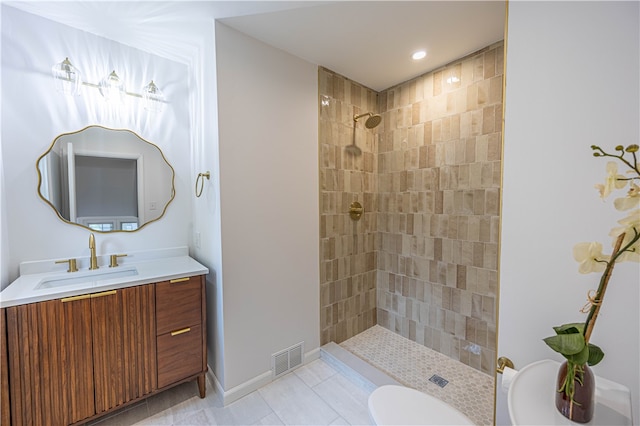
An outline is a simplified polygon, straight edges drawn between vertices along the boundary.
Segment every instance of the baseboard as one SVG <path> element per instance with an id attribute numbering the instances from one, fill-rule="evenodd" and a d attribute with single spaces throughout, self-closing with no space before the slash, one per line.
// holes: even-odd
<path id="1" fill-rule="evenodd" d="M 214 385 L 217 393 L 220 396 L 223 406 L 230 404 L 268 384 L 273 381 L 273 372 L 269 370 L 239 385 L 234 387 L 229 390 L 225 391 L 215 375 L 212 368 L 209 366 L 208 374 L 211 381 Z M 320 348 L 316 348 L 304 354 L 304 363 L 303 365 L 320 358 Z"/>

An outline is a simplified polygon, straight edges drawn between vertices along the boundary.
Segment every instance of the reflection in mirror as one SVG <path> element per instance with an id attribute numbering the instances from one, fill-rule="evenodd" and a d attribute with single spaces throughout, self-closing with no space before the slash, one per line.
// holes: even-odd
<path id="1" fill-rule="evenodd" d="M 174 179 L 176 174 L 159 148 L 131 131 L 123 129 L 111 129 L 94 125 L 75 132 L 62 134 L 55 138 L 49 149 L 39 158 L 36 165 L 39 177 L 38 192 L 41 198 L 49 204 L 63 221 L 82 226 L 97 232 L 134 231 L 162 217 L 175 195 Z"/>

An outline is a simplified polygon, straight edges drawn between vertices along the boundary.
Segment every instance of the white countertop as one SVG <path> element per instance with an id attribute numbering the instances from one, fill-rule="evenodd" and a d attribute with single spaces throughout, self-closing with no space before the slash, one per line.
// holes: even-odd
<path id="1" fill-rule="evenodd" d="M 25 262 L 20 265 L 21 276 L 0 292 L 0 308 L 38 302 L 55 299 L 152 283 L 179 278 L 205 274 L 209 273 L 209 269 L 187 255 L 189 250 L 185 247 L 129 253 L 118 259 L 119 266 L 114 268 L 108 267 L 109 255 L 103 255 L 98 257 L 99 270 L 87 270 L 88 258 L 78 258 L 78 271 L 73 273 L 67 272 L 68 264 L 55 264 L 56 259 L 43 261 Z M 38 288 L 44 280 L 68 279 L 75 278 L 82 282 L 47 288 Z M 135 275 L 131 275 L 111 278 L 105 274 L 114 273 L 114 277 L 120 270 L 123 274 L 135 270 Z"/>

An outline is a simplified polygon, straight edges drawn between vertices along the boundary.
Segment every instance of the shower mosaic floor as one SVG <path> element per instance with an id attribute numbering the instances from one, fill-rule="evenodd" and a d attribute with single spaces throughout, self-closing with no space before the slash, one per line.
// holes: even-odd
<path id="1" fill-rule="evenodd" d="M 424 392 L 443 400 L 463 413 L 478 425 L 493 425 L 494 386 L 492 377 L 377 325 L 341 343 L 340 346 L 359 357 L 404 385 Z M 449 382 L 443 388 L 428 380 L 434 375 L 440 376 Z"/>

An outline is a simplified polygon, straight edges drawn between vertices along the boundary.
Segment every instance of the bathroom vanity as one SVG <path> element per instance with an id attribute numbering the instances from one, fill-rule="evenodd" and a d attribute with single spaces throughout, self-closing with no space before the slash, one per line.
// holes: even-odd
<path id="1" fill-rule="evenodd" d="M 66 425 L 83 423 L 187 381 L 197 381 L 200 397 L 204 398 L 207 366 L 205 275 L 209 270 L 188 256 L 186 247 L 145 253 L 129 254 L 119 267 L 109 268 L 104 261 L 98 270 L 90 271 L 80 265 L 80 271 L 71 273 L 63 270 L 40 272 L 46 266 L 42 262 L 21 266 L 21 276 L 0 294 L 2 337 L 1 407 L 3 424 L 19 425 L 36 424 Z"/>

